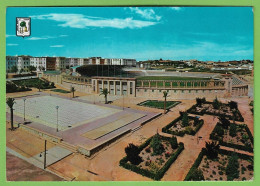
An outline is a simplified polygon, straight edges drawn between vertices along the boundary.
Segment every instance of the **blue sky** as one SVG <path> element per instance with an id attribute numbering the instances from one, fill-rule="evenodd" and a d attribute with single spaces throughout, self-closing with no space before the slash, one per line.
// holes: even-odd
<path id="1" fill-rule="evenodd" d="M 253 59 L 253 12 L 251 7 L 113 7 L 109 8 L 105 7 L 89 7 L 59 8 L 55 7 L 51 8 L 16 8 L 12 7 L 7 9 L 6 47 L 7 55 L 57 56 L 74 57 L 83 57 L 100 56 L 106 58 L 134 58 L 138 60 L 157 59 L 171 59 L 176 60 L 187 59 L 210 60 L 219 60 L 223 61 L 230 60 Z M 16 17 L 31 17 L 31 36 L 23 38 L 16 36 Z"/>

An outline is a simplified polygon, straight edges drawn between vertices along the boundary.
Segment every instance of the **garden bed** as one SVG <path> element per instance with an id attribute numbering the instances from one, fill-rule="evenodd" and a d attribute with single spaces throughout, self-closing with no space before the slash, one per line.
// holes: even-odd
<path id="1" fill-rule="evenodd" d="M 152 100 L 146 100 L 146 101 L 136 104 L 138 105 L 147 107 L 160 109 L 164 109 L 164 101 Z M 166 110 L 170 110 L 169 109 L 174 107 L 180 103 L 182 102 L 176 101 L 166 101 Z"/>
<path id="2" fill-rule="evenodd" d="M 61 89 L 52 89 L 51 91 L 55 92 L 64 93 L 70 93 L 72 92 Z"/>
<path id="3" fill-rule="evenodd" d="M 218 141 L 220 145 L 238 149 L 241 150 L 252 152 L 253 152 L 253 137 L 247 125 L 243 124 L 237 125 L 239 124 L 230 124 L 230 126 L 226 129 L 219 123 L 218 122 L 214 129 L 210 135 L 210 139 Z"/>
<path id="4" fill-rule="evenodd" d="M 190 135 L 194 135 L 197 133 L 204 123 L 204 120 L 195 117 L 189 116 L 188 117 L 188 126 L 184 127 L 182 125 L 183 120 L 183 116 L 180 116 L 174 120 L 166 126 L 163 129 L 162 127 L 162 132 L 164 132 L 170 134 L 179 136 L 183 136 L 186 134 Z M 193 124 L 195 124 L 195 120 L 197 120 L 196 125 Z"/>
<path id="5" fill-rule="evenodd" d="M 151 147 L 151 142 L 153 137 L 149 138 L 146 142 L 138 147 L 138 148 L 140 152 L 139 156 L 141 157 L 142 161 L 137 165 L 132 164 L 129 160 L 128 162 L 127 156 L 120 160 L 120 166 L 121 166 L 132 171 L 155 180 L 160 180 L 172 164 L 177 158 L 184 148 L 184 144 L 183 143 L 179 143 L 177 148 L 175 149 L 172 148 L 169 141 L 172 138 L 161 136 L 160 137 L 164 150 L 162 153 L 158 154 L 159 155 L 154 154 L 153 150 Z"/>
<path id="6" fill-rule="evenodd" d="M 251 180 L 253 177 L 253 157 L 248 155 L 242 154 L 221 149 L 219 151 L 218 157 L 215 159 L 209 159 L 206 154 L 206 150 L 207 149 L 203 148 L 195 162 L 186 176 L 184 180 L 185 181 L 190 181 L 194 180 L 199 181 L 199 180 L 218 181 L 228 181 L 226 180 L 242 181 Z M 234 165 L 230 163 L 232 156 L 234 159 L 234 156 L 237 157 L 237 163 L 238 164 Z M 198 176 L 198 171 L 204 176 Z"/>
<path id="7" fill-rule="evenodd" d="M 187 110 L 187 112 L 192 114 L 201 115 L 207 114 L 208 115 L 223 116 L 223 115 L 229 119 L 232 120 L 243 122 L 244 120 L 244 119 L 241 114 L 239 110 L 237 109 L 231 109 L 229 104 L 227 104 L 221 103 L 218 109 L 215 109 L 213 106 L 213 102 L 209 102 L 207 101 L 203 103 L 202 103 L 200 107 L 198 104 L 193 105 L 190 109 Z"/>

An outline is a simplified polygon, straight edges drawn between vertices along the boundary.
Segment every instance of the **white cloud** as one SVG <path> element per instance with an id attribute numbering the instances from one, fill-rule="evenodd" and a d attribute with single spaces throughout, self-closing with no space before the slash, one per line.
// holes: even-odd
<path id="1" fill-rule="evenodd" d="M 68 35 L 59 35 L 59 37 L 68 37 Z"/>
<path id="2" fill-rule="evenodd" d="M 132 29 L 146 27 L 158 24 L 158 22 L 149 21 L 135 20 L 131 17 L 123 19 L 119 18 L 110 18 L 94 17 L 86 16 L 82 14 L 57 14 L 54 13 L 50 14 L 40 15 L 34 16 L 30 16 L 31 18 L 43 20 L 53 20 L 59 22 L 63 22 L 60 24 L 58 24 L 58 26 L 65 27 L 77 28 L 98 27 L 108 27 L 121 29 L 128 28 Z"/>
<path id="3" fill-rule="evenodd" d="M 55 38 L 57 37 L 46 36 L 43 36 L 39 37 L 29 37 L 28 40 L 43 40 Z"/>
<path id="4" fill-rule="evenodd" d="M 176 11 L 179 11 L 183 8 L 179 7 L 171 7 L 169 8 Z"/>
<path id="5" fill-rule="evenodd" d="M 51 45 L 50 47 L 61 48 L 59 47 L 64 47 L 64 45 Z"/>
<path id="6" fill-rule="evenodd" d="M 18 46 L 20 44 L 8 43 L 7 46 Z"/>
<path id="7" fill-rule="evenodd" d="M 137 7 L 133 8 L 134 7 L 130 7 L 130 9 L 131 11 L 136 13 L 137 14 L 138 14 L 142 17 L 149 20 L 155 20 L 159 21 L 161 18 L 161 16 L 156 15 L 153 9 L 141 9 Z"/>
<path id="8" fill-rule="evenodd" d="M 11 37 L 15 37 L 17 35 L 12 35 L 6 34 L 6 38 Z"/>

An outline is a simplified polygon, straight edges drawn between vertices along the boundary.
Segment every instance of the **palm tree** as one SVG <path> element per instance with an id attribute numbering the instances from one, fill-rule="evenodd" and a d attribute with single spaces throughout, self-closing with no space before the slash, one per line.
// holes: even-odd
<path id="1" fill-rule="evenodd" d="M 77 90 L 73 87 L 72 86 L 70 91 L 72 92 L 73 96 L 74 99 L 74 92 Z"/>
<path id="2" fill-rule="evenodd" d="M 164 115 L 166 112 L 166 100 L 168 96 L 168 92 L 166 91 L 164 91 L 163 94 L 164 100 L 165 98 L 164 103 Z"/>
<path id="3" fill-rule="evenodd" d="M 102 89 L 102 90 L 100 95 L 104 95 L 105 99 L 105 104 L 107 104 L 107 96 L 109 93 L 108 89 L 106 88 Z"/>
<path id="4" fill-rule="evenodd" d="M 9 97 L 6 102 L 6 103 L 10 109 L 11 117 L 11 130 L 14 130 L 13 121 L 13 105 L 15 104 L 15 100 L 16 99 L 12 98 Z"/>

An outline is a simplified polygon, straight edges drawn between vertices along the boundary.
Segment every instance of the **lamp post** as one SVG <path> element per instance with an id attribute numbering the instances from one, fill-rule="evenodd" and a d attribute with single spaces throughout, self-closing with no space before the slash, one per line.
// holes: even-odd
<path id="1" fill-rule="evenodd" d="M 58 112 L 59 106 L 56 106 L 57 112 L 57 126 L 56 130 L 58 133 Z"/>
<path id="2" fill-rule="evenodd" d="M 24 123 L 25 121 L 25 104 L 26 98 L 23 99 L 24 103 Z"/>

